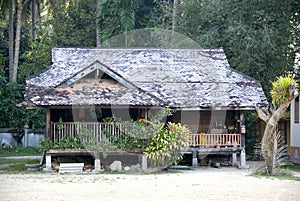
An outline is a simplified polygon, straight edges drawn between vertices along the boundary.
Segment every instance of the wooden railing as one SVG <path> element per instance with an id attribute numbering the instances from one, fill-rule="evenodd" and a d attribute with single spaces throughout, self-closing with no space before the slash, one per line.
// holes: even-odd
<path id="1" fill-rule="evenodd" d="M 84 134 L 84 132 L 91 136 L 99 142 L 104 138 L 110 142 L 114 142 L 114 144 L 116 139 L 121 143 L 132 136 L 128 136 L 128 129 L 132 128 L 132 123 L 111 123 L 89 122 L 65 122 L 61 123 L 55 122 L 51 122 L 51 133 L 53 134 L 53 138 L 54 142 L 59 143 L 66 137 L 73 137 Z M 194 147 L 205 148 L 217 147 L 234 146 L 241 147 L 241 134 L 189 134 L 190 146 Z"/>
<path id="2" fill-rule="evenodd" d="M 61 140 L 67 137 L 74 137 L 80 135 L 86 135 L 84 134 L 92 135 L 94 139 L 98 142 L 100 142 L 104 137 L 110 141 L 111 142 L 115 139 L 125 139 L 126 135 L 125 136 L 126 130 L 127 128 L 128 130 L 129 124 L 127 123 L 116 123 L 84 122 L 65 122 L 61 123 L 55 122 L 51 122 L 51 131 L 53 135 L 53 141 L 60 144 Z"/>
<path id="3" fill-rule="evenodd" d="M 216 147 L 216 148 L 234 146 L 241 147 L 241 134 L 190 134 L 190 146 L 195 147 L 205 148 L 209 148 Z"/>

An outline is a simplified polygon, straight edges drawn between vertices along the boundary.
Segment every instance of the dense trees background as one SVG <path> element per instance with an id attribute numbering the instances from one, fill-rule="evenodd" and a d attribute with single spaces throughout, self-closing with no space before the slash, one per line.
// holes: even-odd
<path id="1" fill-rule="evenodd" d="M 287 72 L 298 72 L 294 67 L 296 53 L 299 53 L 300 21 L 300 2 L 296 0 L 176 0 L 45 0 L 0 0 L 0 123 L 0 127 L 21 127 L 26 123 L 33 124 L 37 127 L 43 126 L 44 119 L 38 116 L 43 114 L 43 110 L 27 110 L 14 106 L 23 100 L 24 85 L 26 77 L 36 73 L 51 64 L 51 46 L 80 47 L 99 47 L 103 41 L 121 33 L 140 28 L 160 28 L 172 30 L 188 36 L 198 42 L 201 47 L 210 48 L 223 47 L 232 68 L 236 69 L 259 80 L 267 92 L 271 86 L 270 80 Z M 13 79 L 13 73 L 17 73 L 16 79 Z"/>

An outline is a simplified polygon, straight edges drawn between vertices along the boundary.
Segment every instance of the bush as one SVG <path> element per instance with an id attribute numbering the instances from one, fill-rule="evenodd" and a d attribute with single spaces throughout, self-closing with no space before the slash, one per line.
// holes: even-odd
<path id="1" fill-rule="evenodd" d="M 149 144 L 146 148 L 145 155 L 150 161 L 150 165 L 157 167 L 165 167 L 175 162 L 181 158 L 181 151 L 182 151 L 189 146 L 189 131 L 186 127 L 179 124 L 172 123 L 168 123 L 167 128 L 163 128 L 156 133 L 150 140 Z"/>

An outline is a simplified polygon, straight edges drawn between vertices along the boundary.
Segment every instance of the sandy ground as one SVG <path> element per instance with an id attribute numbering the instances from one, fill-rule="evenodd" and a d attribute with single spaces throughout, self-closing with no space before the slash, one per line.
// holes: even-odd
<path id="1" fill-rule="evenodd" d="M 67 201 L 65 200 L 76 201 L 103 200 L 107 201 L 112 200 L 124 200 L 129 201 L 140 200 L 158 200 L 162 201 L 169 200 L 235 200 L 241 200 L 245 201 L 252 200 L 273 201 L 280 200 L 300 201 L 300 182 L 296 181 L 250 177 L 251 170 L 242 170 L 235 168 L 223 167 L 219 169 L 209 168 L 199 168 L 195 170 L 175 173 L 134 175 L 126 174 L 70 174 L 48 173 L 26 174 L 0 174 L 0 201 L 25 201 L 30 200 L 49 201 Z"/>

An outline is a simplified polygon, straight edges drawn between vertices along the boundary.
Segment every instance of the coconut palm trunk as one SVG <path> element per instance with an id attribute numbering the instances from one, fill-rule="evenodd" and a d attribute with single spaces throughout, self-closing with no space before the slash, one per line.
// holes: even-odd
<path id="1" fill-rule="evenodd" d="M 14 0 L 10 0 L 9 3 L 9 81 L 12 82 L 13 80 L 13 75 L 14 57 L 14 26 L 13 28 L 14 22 Z"/>
<path id="2" fill-rule="evenodd" d="M 31 3 L 32 3 L 31 10 L 32 8 L 31 12 L 32 10 L 32 17 L 31 15 L 32 19 L 32 39 L 35 40 L 36 38 L 36 28 L 37 12 L 37 4 L 36 0 L 32 0 Z"/>
<path id="3" fill-rule="evenodd" d="M 12 76 L 12 81 L 15 82 L 17 81 L 17 76 L 18 66 L 20 47 L 21 28 L 22 24 L 22 17 L 23 7 L 26 1 L 25 0 L 21 0 L 18 2 L 17 9 L 17 18 L 16 31 L 15 44 L 14 61 Z"/>
<path id="4" fill-rule="evenodd" d="M 99 48 L 101 47 L 101 34 L 100 23 L 99 25 L 100 19 L 99 21 L 100 17 L 101 1 L 102 0 L 97 0 L 96 9 L 96 47 Z"/>
<path id="5" fill-rule="evenodd" d="M 178 15 L 177 17 L 177 6 L 179 2 L 179 0 L 174 0 L 173 4 L 172 15 L 172 34 L 173 36 L 176 30 L 177 20 Z"/>

